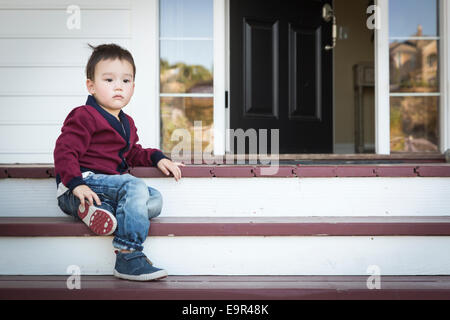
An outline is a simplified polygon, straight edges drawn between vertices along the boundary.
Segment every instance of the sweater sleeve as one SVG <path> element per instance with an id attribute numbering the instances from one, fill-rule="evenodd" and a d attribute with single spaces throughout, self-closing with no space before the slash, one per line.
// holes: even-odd
<path id="1" fill-rule="evenodd" d="M 56 142 L 54 153 L 54 157 L 55 173 L 59 175 L 63 184 L 71 191 L 77 186 L 80 185 L 85 184 L 80 170 L 79 159 L 87 150 L 90 144 L 92 134 L 95 130 L 95 119 L 85 110 L 81 106 L 71 111 L 64 122 L 61 133 Z"/>
<path id="2" fill-rule="evenodd" d="M 137 134 L 137 129 L 134 124 L 134 122 L 131 122 L 135 133 L 136 139 L 133 145 L 131 146 L 130 151 L 126 158 L 127 163 L 132 167 L 139 166 L 156 166 L 158 162 L 162 159 L 166 158 L 167 159 L 171 159 L 163 154 L 161 150 L 154 148 L 143 148 L 139 143 L 138 145 L 139 138 Z"/>

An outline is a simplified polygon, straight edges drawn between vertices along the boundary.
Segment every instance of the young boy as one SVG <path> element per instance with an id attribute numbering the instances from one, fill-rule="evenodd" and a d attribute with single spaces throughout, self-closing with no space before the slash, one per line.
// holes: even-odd
<path id="1" fill-rule="evenodd" d="M 124 279 L 142 281 L 160 279 L 167 276 L 167 271 L 154 267 L 142 251 L 144 242 L 147 237 L 151 218 L 158 216 L 162 208 L 162 197 L 158 190 L 148 186 L 143 180 L 126 173 L 128 168 L 134 166 L 156 166 L 166 175 L 172 173 L 177 181 L 181 178 L 180 163 L 173 162 L 159 150 L 150 148 L 145 149 L 141 147 L 133 119 L 122 111 L 134 93 L 136 68 L 131 54 L 126 50 L 114 44 L 105 44 L 95 47 L 86 67 L 87 87 L 90 94 L 85 105 L 74 108 L 66 118 L 55 146 L 54 155 L 58 204 L 62 211 L 81 220 L 97 235 L 110 235 L 114 233 L 113 246 L 117 249 L 114 276 Z"/>

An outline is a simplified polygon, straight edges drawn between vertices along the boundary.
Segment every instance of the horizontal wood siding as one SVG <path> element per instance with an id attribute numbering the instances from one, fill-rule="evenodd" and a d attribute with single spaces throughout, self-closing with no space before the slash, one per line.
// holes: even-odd
<path id="1" fill-rule="evenodd" d="M 66 11 L 70 5 L 74 5 L 73 1 L 4 1 L 0 2 L 0 49 L 0 71 L 2 75 L 0 79 L 0 136 L 9 138 L 0 140 L 0 163 L 53 163 L 53 149 L 64 119 L 73 108 L 84 104 L 88 93 L 85 86 L 85 66 L 91 52 L 88 43 L 94 45 L 113 42 L 128 48 L 131 42 L 131 1 L 112 1 L 100 0 L 75 2 L 80 8 L 80 29 L 68 29 L 67 21 L 71 14 Z"/>

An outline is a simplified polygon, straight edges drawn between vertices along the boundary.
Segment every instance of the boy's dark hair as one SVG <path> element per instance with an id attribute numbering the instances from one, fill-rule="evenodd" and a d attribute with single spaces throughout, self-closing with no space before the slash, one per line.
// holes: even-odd
<path id="1" fill-rule="evenodd" d="M 129 51 L 115 44 L 104 44 L 96 46 L 96 47 L 89 44 L 88 45 L 93 51 L 88 61 L 86 68 L 86 73 L 87 79 L 94 80 L 95 68 L 98 63 L 103 60 L 116 59 L 129 61 L 133 68 L 133 80 L 135 77 L 136 71 L 136 67 L 134 63 L 133 57 Z"/>

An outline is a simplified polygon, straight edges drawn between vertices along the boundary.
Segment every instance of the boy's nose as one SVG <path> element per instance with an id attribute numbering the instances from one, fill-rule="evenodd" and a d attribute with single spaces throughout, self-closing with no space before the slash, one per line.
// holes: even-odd
<path id="1" fill-rule="evenodd" d="M 114 89 L 118 90 L 122 90 L 122 82 L 120 81 L 115 81 L 114 85 Z"/>

